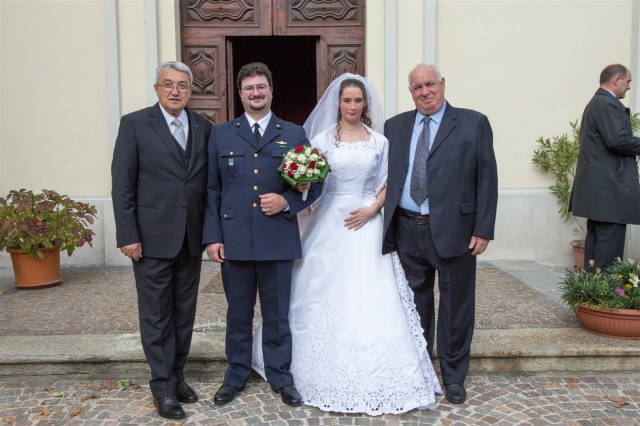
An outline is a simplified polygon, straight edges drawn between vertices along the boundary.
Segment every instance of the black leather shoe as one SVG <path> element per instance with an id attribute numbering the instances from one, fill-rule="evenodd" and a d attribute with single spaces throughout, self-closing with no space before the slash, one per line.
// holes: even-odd
<path id="1" fill-rule="evenodd" d="M 183 381 L 177 383 L 174 395 L 179 402 L 186 403 L 193 403 L 198 401 L 198 397 L 194 390 L 190 386 Z"/>
<path id="2" fill-rule="evenodd" d="M 464 385 L 456 384 L 451 384 L 446 386 L 445 396 L 447 400 L 453 404 L 461 404 L 465 402 L 466 398 L 466 391 Z"/>
<path id="3" fill-rule="evenodd" d="M 174 419 L 180 419 L 185 417 L 185 412 L 180 404 L 174 396 L 169 396 L 165 397 L 154 397 L 154 404 L 157 409 L 158 414 L 163 418 Z"/>
<path id="4" fill-rule="evenodd" d="M 297 390 L 293 385 L 288 385 L 281 388 L 276 391 L 281 394 L 282 401 L 286 404 L 293 406 L 300 406 L 303 401 L 301 396 Z"/>
<path id="5" fill-rule="evenodd" d="M 244 386 L 241 388 L 237 388 L 231 385 L 223 384 L 216 393 L 214 397 L 214 403 L 218 405 L 223 405 L 228 403 L 232 401 L 236 396 L 238 392 L 244 391 Z"/>

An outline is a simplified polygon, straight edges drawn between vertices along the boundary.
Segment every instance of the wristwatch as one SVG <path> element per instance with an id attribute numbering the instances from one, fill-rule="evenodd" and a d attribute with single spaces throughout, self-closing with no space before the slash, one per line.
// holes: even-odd
<path id="1" fill-rule="evenodd" d="M 286 198 L 284 202 L 283 212 L 286 212 L 290 210 L 289 206 L 286 200 Z"/>

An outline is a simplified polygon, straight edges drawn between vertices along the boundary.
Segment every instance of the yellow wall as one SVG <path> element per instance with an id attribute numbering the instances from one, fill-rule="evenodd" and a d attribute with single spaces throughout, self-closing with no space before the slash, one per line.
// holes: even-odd
<path id="1" fill-rule="evenodd" d="M 0 194 L 6 195 L 10 189 L 25 187 L 36 190 L 47 188 L 71 195 L 107 195 L 110 189 L 109 178 L 110 153 L 107 133 L 104 6 L 100 1 L 70 1 L 54 0 L 38 1 L 4 0 L 0 2 L 1 14 L 1 101 L 2 125 L 0 131 Z"/>
<path id="2" fill-rule="evenodd" d="M 538 136 L 550 137 L 570 132 L 569 122 L 580 118 L 586 104 L 597 88 L 600 71 L 609 63 L 619 62 L 631 67 L 632 1 L 438 1 L 438 64 L 446 80 L 446 97 L 453 105 L 479 110 L 488 116 L 492 125 L 500 178 L 500 188 L 547 187 L 551 180 L 531 165 L 531 158 Z"/>
<path id="3" fill-rule="evenodd" d="M 121 256 L 115 250 L 113 220 L 109 201 L 111 148 L 110 127 L 122 115 L 145 107 L 156 101 L 150 94 L 156 63 L 179 58 L 179 0 L 156 0 L 150 3 L 139 0 L 0 0 L 0 197 L 13 188 L 49 189 L 93 200 L 101 211 L 101 237 L 107 239 L 101 255 L 97 248 L 74 256 L 77 263 L 116 262 Z M 528 252 L 514 246 L 532 235 L 522 227 L 537 228 L 536 234 L 564 243 L 573 226 L 559 222 L 554 198 L 547 192 L 552 180 L 530 164 L 537 137 L 557 135 L 570 131 L 568 123 L 579 118 L 583 109 L 597 87 L 599 71 L 609 63 L 618 62 L 631 66 L 633 0 L 516 0 L 510 1 L 436 0 L 436 61 L 445 77 L 447 98 L 454 106 L 477 109 L 488 116 L 493 126 L 501 189 L 496 241 L 487 255 L 497 258 L 524 257 L 554 264 L 558 255 L 537 239 L 529 241 Z M 424 59 L 425 35 L 434 29 L 425 27 L 425 3 L 421 0 L 396 0 L 394 18 L 386 13 L 389 0 L 366 0 L 366 72 L 374 82 L 382 101 L 395 101 L 396 113 L 414 108 L 406 82 L 408 72 Z M 115 4 L 116 11 L 119 91 L 107 94 L 107 83 L 115 78 L 107 73 L 107 46 L 113 46 L 106 30 Z M 385 33 L 387 19 L 395 19 L 395 33 Z M 396 78 L 385 75 L 385 66 L 395 67 Z M 115 99 L 120 111 L 109 110 L 109 101 Z M 156 25 L 156 33 L 149 32 L 151 18 Z"/>

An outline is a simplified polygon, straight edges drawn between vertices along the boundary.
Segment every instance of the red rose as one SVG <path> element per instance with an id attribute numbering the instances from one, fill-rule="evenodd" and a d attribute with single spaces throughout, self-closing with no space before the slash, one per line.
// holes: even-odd
<path id="1" fill-rule="evenodd" d="M 298 169 L 298 165 L 294 162 L 291 163 L 289 168 L 292 170 L 296 170 Z"/>
<path id="2" fill-rule="evenodd" d="M 304 146 L 300 145 L 296 147 L 295 148 L 295 152 L 298 153 L 304 150 Z"/>
<path id="3" fill-rule="evenodd" d="M 290 170 L 287 172 L 287 173 L 289 177 L 294 177 L 294 172 Z"/>
<path id="4" fill-rule="evenodd" d="M 310 161 L 309 166 L 309 168 L 315 168 L 316 164 L 316 162 L 314 161 Z"/>
<path id="5" fill-rule="evenodd" d="M 283 162 L 282 167 L 284 169 L 286 169 L 286 162 Z"/>

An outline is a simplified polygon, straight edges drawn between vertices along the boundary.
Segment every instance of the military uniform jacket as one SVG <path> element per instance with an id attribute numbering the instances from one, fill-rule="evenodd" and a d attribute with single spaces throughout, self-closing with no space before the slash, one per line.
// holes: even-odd
<path id="1" fill-rule="evenodd" d="M 309 143 L 303 127 L 278 119 L 273 113 L 261 140 L 258 144 L 244 114 L 239 118 L 214 127 L 209 139 L 209 170 L 204 224 L 203 243 L 223 243 L 225 258 L 229 260 L 246 260 L 265 261 L 298 259 L 302 257 L 298 223 L 296 214 L 311 204 L 321 192 L 321 184 L 313 183 L 306 200 L 302 202 L 302 194 L 283 179 L 278 171 L 284 156 L 289 150 L 299 145 Z M 261 211 L 259 195 L 273 192 L 283 196 L 290 207 L 289 211 L 267 216 Z"/>
<path id="2" fill-rule="evenodd" d="M 632 135 L 629 110 L 607 90 L 599 88 L 583 113 L 580 131 L 580 147 L 570 207 L 574 215 L 604 222 L 624 224 L 640 224 L 640 186 L 635 156 L 640 154 L 640 139 Z"/>

